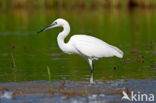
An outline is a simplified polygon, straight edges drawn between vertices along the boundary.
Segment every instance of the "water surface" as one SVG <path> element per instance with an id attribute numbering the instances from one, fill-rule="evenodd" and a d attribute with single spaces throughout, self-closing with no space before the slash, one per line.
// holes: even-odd
<path id="1" fill-rule="evenodd" d="M 0 28 L 0 82 L 12 82 L 29 81 L 48 80 L 47 66 L 49 65 L 53 81 L 62 80 L 84 81 L 88 81 L 90 76 L 90 71 L 88 63 L 81 57 L 76 55 L 69 55 L 62 53 L 58 46 L 56 41 L 57 35 L 62 29 L 58 28 L 51 30 L 38 34 L 36 32 L 42 28 L 50 24 L 54 20 L 59 17 L 66 18 L 64 19 L 68 20 L 71 26 L 71 32 L 69 37 L 67 37 L 66 42 L 68 41 L 71 35 L 76 34 L 81 34 L 83 33 L 97 37 L 111 44 L 119 47 L 125 53 L 123 59 L 115 58 L 104 58 L 94 62 L 95 68 L 94 79 L 97 81 L 118 80 L 125 79 L 156 79 L 156 28 L 156 15 L 154 10 L 134 10 L 130 11 L 126 10 L 105 10 L 85 11 L 77 10 L 73 11 L 59 10 L 32 10 L 18 9 L 20 10 L 4 11 L 0 10 L 0 21 L 1 19 Z"/>

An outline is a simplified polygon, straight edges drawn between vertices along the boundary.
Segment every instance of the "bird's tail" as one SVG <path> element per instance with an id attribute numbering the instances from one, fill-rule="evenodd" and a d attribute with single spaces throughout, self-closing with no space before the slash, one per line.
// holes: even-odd
<path id="1" fill-rule="evenodd" d="M 124 53 L 123 52 L 123 51 L 118 48 L 114 46 L 110 45 L 114 50 L 114 55 L 119 58 L 123 58 Z"/>

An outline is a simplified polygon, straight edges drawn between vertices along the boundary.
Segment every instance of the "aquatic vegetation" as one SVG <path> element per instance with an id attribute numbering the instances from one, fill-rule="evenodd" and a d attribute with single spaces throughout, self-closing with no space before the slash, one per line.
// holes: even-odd
<path id="1" fill-rule="evenodd" d="M 58 88 L 62 83 L 63 82 L 52 82 L 52 83 L 54 87 L 55 91 L 53 96 L 49 96 L 51 95 L 49 91 L 49 84 L 52 84 L 48 81 L 40 81 L 12 83 L 1 83 L 0 86 L 0 96 L 1 101 L 5 101 L 3 103 L 6 101 L 9 103 L 15 102 L 18 103 L 31 101 L 33 103 L 43 103 L 43 101 L 47 103 L 56 102 L 60 101 L 63 102 L 73 103 L 73 101 L 79 101 L 83 103 L 85 103 L 88 101 L 100 102 L 111 101 L 108 103 L 120 103 L 123 95 L 122 94 L 123 90 L 127 94 L 129 95 L 135 91 L 136 94 L 137 92 L 139 96 L 140 95 L 143 93 L 153 93 L 153 91 L 156 91 L 156 87 L 152 84 L 155 84 L 156 82 L 155 80 L 151 80 L 145 79 L 147 80 L 129 80 L 125 81 L 119 80 L 104 82 L 97 83 L 96 85 L 91 85 L 85 82 L 66 81 L 66 85 L 64 89 L 64 90 L 59 91 Z M 87 89 L 87 93 L 83 92 Z M 5 98 L 9 96 L 9 98 L 7 99 Z M 17 94 L 12 94 L 12 93 L 16 93 Z M 14 98 L 10 98 L 10 96 L 12 97 Z M 135 83 L 135 87 L 134 85 Z"/>
<path id="2" fill-rule="evenodd" d="M 13 53 L 11 53 L 11 61 L 12 59 L 11 65 L 13 69 L 16 69 L 16 65 L 15 60 Z"/>
<path id="3" fill-rule="evenodd" d="M 17 74 L 17 68 L 15 60 L 13 53 L 11 53 L 11 66 L 13 73 L 12 71 L 14 78 L 13 76 L 15 82 L 16 80 L 17 82 L 16 72 Z"/>
<path id="4" fill-rule="evenodd" d="M 49 66 L 47 66 L 48 77 L 50 82 L 51 83 L 52 82 L 51 78 L 51 74 Z M 54 91 L 53 89 L 53 85 L 51 84 L 50 85 L 49 90 L 50 88 L 50 94 L 52 95 Z"/>

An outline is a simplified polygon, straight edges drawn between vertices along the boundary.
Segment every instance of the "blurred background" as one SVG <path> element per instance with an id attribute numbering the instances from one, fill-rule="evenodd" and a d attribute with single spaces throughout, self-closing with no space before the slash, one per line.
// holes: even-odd
<path id="1" fill-rule="evenodd" d="M 87 9 L 104 8 L 131 8 L 135 7 L 144 8 L 155 8 L 156 6 L 156 1 L 152 0 L 121 0 L 70 0 L 66 1 L 62 0 L 38 0 L 34 1 L 30 0 L 1 0 L 0 3 L 2 9 L 13 8 L 47 8 L 59 8 L 74 9 L 72 8 L 85 9 L 83 8 Z"/>
<path id="2" fill-rule="evenodd" d="M 123 59 L 113 58 L 105 58 L 95 62 L 95 70 L 94 79 L 100 81 L 110 80 L 125 79 L 156 79 L 156 9 L 156 0 L 0 0 L 0 71 L 0 82 L 21 81 L 29 81 L 48 80 L 47 65 L 50 69 L 53 81 L 61 80 L 88 81 L 90 76 L 90 71 L 88 63 L 81 57 L 74 55 L 69 55 L 62 53 L 58 46 L 56 41 L 57 35 L 62 29 L 58 28 L 51 30 L 39 34 L 35 33 L 52 22 L 59 17 L 66 19 L 70 23 L 71 27 L 71 34 L 86 34 L 94 36 L 99 38 L 113 45 L 117 46 L 124 51 L 125 55 Z M 71 37 L 69 36 L 66 41 Z"/>

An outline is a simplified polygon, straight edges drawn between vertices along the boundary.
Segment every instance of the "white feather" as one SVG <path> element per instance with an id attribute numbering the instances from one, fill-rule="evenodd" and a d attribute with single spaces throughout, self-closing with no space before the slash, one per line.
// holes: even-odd
<path id="1" fill-rule="evenodd" d="M 120 58 L 124 57 L 123 56 L 123 52 L 119 49 L 116 47 L 106 43 L 106 42 L 103 41 L 97 38 L 91 36 L 83 35 L 76 35 L 72 36 L 68 43 L 68 45 L 72 46 L 73 50 L 74 53 L 79 54 L 86 57 L 90 58 L 99 59 L 97 58 L 109 57 L 116 56 Z"/>

